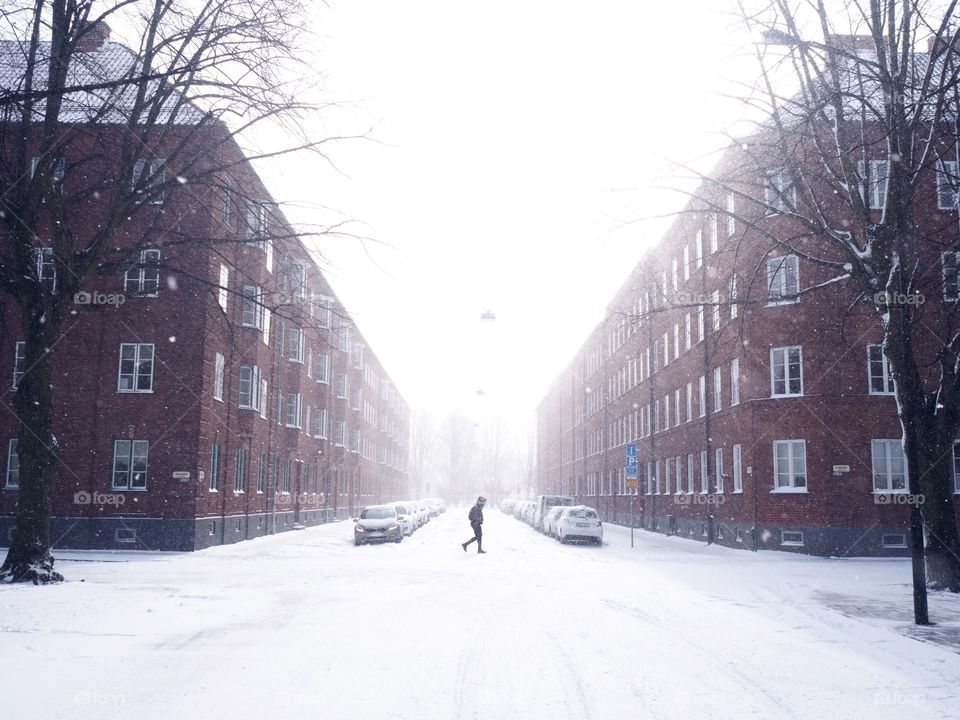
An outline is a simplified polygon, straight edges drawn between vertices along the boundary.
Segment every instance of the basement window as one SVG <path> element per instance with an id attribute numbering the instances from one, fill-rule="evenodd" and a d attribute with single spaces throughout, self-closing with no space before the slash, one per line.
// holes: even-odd
<path id="1" fill-rule="evenodd" d="M 905 534 L 899 533 L 901 534 L 883 534 L 881 540 L 882 547 L 887 548 L 906 548 L 908 547 Z"/>
<path id="2" fill-rule="evenodd" d="M 804 546 L 804 535 L 802 531 L 781 531 L 781 546 L 791 546 L 800 547 Z"/>

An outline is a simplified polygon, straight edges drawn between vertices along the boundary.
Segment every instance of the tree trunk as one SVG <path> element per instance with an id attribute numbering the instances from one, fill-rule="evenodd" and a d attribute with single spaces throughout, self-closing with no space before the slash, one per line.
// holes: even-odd
<path id="1" fill-rule="evenodd" d="M 51 490 L 60 463 L 58 443 L 52 432 L 53 398 L 52 350 L 59 326 L 58 314 L 47 309 L 40 298 L 23 298 L 23 325 L 26 337 L 24 374 L 19 383 L 15 399 L 15 406 L 20 424 L 18 447 L 20 482 L 15 515 L 15 528 L 8 554 L 0 570 L 0 581 L 44 583 L 63 581 L 63 576 L 53 570 L 54 560 L 50 551 L 49 519 L 51 511 Z"/>
<path id="2" fill-rule="evenodd" d="M 926 533 L 927 584 L 930 589 L 960 592 L 960 537 L 958 533 L 951 490 L 953 470 L 952 432 L 946 441 L 939 443 L 921 443 L 921 481 L 922 501 L 919 506 L 923 515 Z"/>

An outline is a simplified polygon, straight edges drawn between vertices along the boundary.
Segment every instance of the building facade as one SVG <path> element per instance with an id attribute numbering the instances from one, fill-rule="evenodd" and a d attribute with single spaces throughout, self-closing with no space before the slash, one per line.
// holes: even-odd
<path id="1" fill-rule="evenodd" d="M 408 406 L 296 231 L 288 223 L 235 142 L 218 126 L 199 131 L 188 124 L 163 130 L 134 171 L 146 188 L 144 201 L 110 239 L 115 248 L 75 296 L 54 354 L 54 431 L 60 446 L 61 464 L 52 494 L 51 538 L 55 547 L 193 550 L 348 517 L 363 505 L 399 499 L 407 493 Z M 88 139 L 66 148 L 59 192 L 72 193 L 81 243 L 105 224 L 107 209 L 90 187 L 114 183 L 111 152 L 84 153 L 84 147 L 119 147 L 118 128 L 101 122 L 84 130 Z M 0 540 L 11 538 L 19 478 L 17 450 L 19 427 L 11 398 L 25 372 L 19 306 L 8 297 L 0 310 L 0 368 L 7 411 L 0 420 L 5 472 L 0 495 Z M 216 177 L 177 192 L 159 192 L 172 177 L 184 185 L 204 170 L 180 150 L 188 137 L 218 159 Z M 90 65 L 113 66 L 128 50 L 103 38 L 86 51 Z M 38 274 L 55 287 L 60 266 L 52 248 L 44 247 L 42 224 L 37 252 Z"/>
<path id="2" fill-rule="evenodd" d="M 797 201 L 777 166 L 757 169 L 745 145 L 730 148 L 714 172 L 655 247 L 647 253 L 609 303 L 604 317 L 553 383 L 538 408 L 537 492 L 569 494 L 599 509 L 606 519 L 677 536 L 751 549 L 778 549 L 824 555 L 909 554 L 909 504 L 924 501 L 908 493 L 894 387 L 881 346 L 883 335 L 873 304 L 858 301 L 858 291 L 812 257 L 840 260 L 835 250 L 812 235 L 781 204 Z M 918 331 L 926 373 L 936 373 L 937 333 L 943 337 L 958 297 L 956 151 L 948 142 L 924 178 L 917 217 L 931 268 L 920 284 L 924 327 Z M 960 513 L 960 445 L 954 444 L 953 510 Z M 627 444 L 637 449 L 637 487 L 630 486 L 626 477 Z M 877 183 L 865 192 L 873 212 L 882 211 L 883 195 Z"/>

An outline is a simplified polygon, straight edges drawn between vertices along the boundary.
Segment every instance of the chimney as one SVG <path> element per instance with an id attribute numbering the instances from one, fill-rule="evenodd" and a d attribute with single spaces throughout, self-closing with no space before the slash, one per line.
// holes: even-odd
<path id="1" fill-rule="evenodd" d="M 95 52 L 101 49 L 110 37 L 111 31 L 109 26 L 104 21 L 98 21 L 94 23 L 85 23 L 78 32 L 76 47 L 77 52 Z"/>
<path id="2" fill-rule="evenodd" d="M 861 51 L 866 50 L 871 51 L 875 49 L 875 45 L 874 38 L 870 35 L 847 35 L 834 34 L 826 36 L 826 45 L 836 48 L 849 51 Z"/>

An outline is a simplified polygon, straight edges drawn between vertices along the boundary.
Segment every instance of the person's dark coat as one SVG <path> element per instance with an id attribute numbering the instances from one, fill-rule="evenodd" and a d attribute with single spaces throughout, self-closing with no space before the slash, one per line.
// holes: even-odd
<path id="1" fill-rule="evenodd" d="M 471 525 L 482 525 L 483 521 L 483 513 L 481 505 L 474 505 L 471 509 L 468 516 Z"/>

